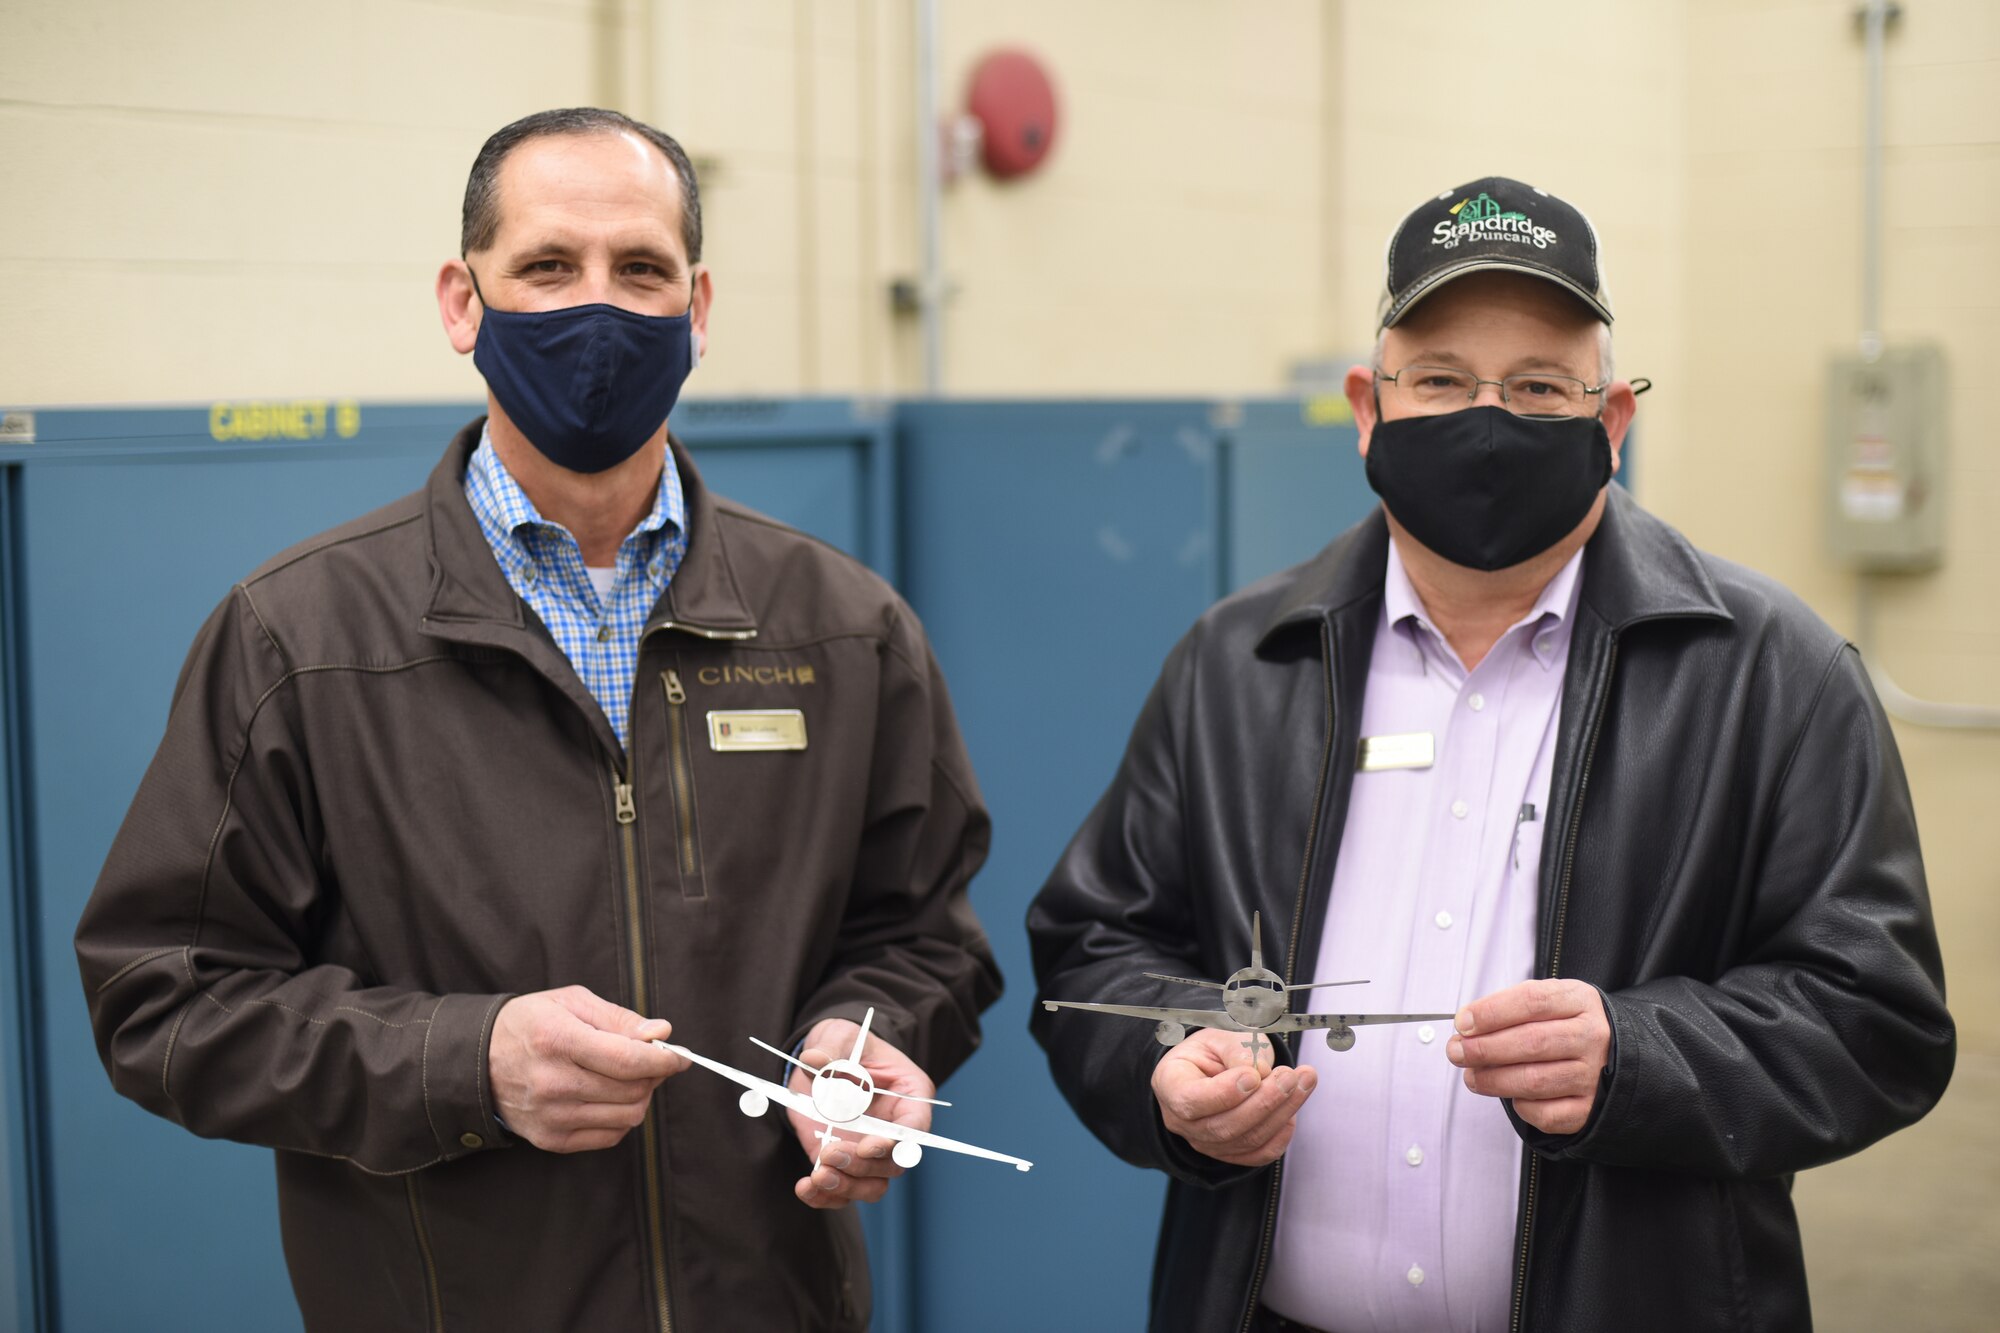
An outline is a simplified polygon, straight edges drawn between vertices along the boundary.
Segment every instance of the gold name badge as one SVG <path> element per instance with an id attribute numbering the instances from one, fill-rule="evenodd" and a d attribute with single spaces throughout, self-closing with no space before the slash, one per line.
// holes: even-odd
<path id="1" fill-rule="evenodd" d="M 798 751 L 807 749 L 807 736 L 802 710 L 721 710 L 707 712 L 709 736 L 712 749 L 719 752 Z"/>
<path id="2" fill-rule="evenodd" d="M 1358 771 L 1367 772 L 1400 769 L 1418 769 L 1432 767 L 1435 756 L 1434 735 L 1428 732 L 1363 737 L 1360 741 Z"/>

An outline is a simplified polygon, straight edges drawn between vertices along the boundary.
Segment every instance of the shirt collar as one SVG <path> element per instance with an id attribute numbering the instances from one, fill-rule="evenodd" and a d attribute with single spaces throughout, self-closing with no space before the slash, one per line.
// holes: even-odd
<path id="1" fill-rule="evenodd" d="M 1567 633 L 1580 589 L 1583 548 L 1579 548 L 1546 584 L 1531 609 L 1507 631 L 1508 635 L 1523 626 L 1534 626 L 1532 648 L 1537 661 L 1546 671 L 1562 660 L 1567 647 Z M 1404 566 L 1394 538 L 1389 541 L 1384 581 L 1384 609 L 1389 624 L 1396 628 L 1413 619 L 1423 630 L 1422 638 L 1431 638 L 1439 649 L 1449 652 L 1448 646 L 1434 625 Z"/>
<path id="2" fill-rule="evenodd" d="M 490 426 L 482 425 L 480 441 L 467 463 L 465 492 L 483 533 L 503 563 L 516 564 L 534 559 L 521 530 L 568 533 L 558 524 L 545 518 L 513 477 L 491 445 Z M 653 507 L 626 539 L 664 534 L 667 530 L 686 532 L 686 502 L 671 449 L 667 451 Z"/>

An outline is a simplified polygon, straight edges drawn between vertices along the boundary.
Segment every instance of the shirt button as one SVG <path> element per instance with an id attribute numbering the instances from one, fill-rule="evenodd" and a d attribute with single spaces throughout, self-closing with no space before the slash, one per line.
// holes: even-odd
<path id="1" fill-rule="evenodd" d="M 1413 1287 L 1422 1285 L 1426 1277 L 1420 1266 L 1413 1264 L 1409 1269 L 1406 1275 L 1408 1281 Z"/>
<path id="2" fill-rule="evenodd" d="M 1435 1036 L 1435 1030 L 1430 1024 L 1424 1024 L 1417 1031 L 1418 1040 L 1425 1044 L 1433 1043 Z"/>
<path id="3" fill-rule="evenodd" d="M 1453 923 L 1453 917 L 1448 911 L 1440 910 L 1434 917 L 1435 925 L 1441 930 L 1449 929 Z"/>
<path id="4" fill-rule="evenodd" d="M 477 1149 L 483 1146 L 483 1137 L 477 1133 L 468 1131 L 462 1134 L 459 1140 L 461 1145 L 469 1149 Z"/>
<path id="5" fill-rule="evenodd" d="M 537 570 L 531 566 L 523 571 L 523 581 L 532 586 L 537 581 L 538 575 Z"/>
<path id="6" fill-rule="evenodd" d="M 599 627 L 596 636 L 597 641 L 601 643 L 608 642 L 612 634 L 611 628 L 608 625 Z"/>
<path id="7" fill-rule="evenodd" d="M 1453 817 L 1461 820 L 1466 818 L 1469 812 L 1469 806 L 1463 800 L 1453 801 L 1450 811 Z"/>
<path id="8" fill-rule="evenodd" d="M 1412 1145 L 1406 1150 L 1405 1159 L 1409 1166 L 1414 1167 L 1420 1166 L 1424 1159 L 1424 1153 L 1420 1146 Z"/>
<path id="9" fill-rule="evenodd" d="M 1485 701 L 1482 694 L 1478 693 L 1471 694 L 1467 701 L 1469 708 L 1474 712 L 1482 711 L 1485 705 Z"/>

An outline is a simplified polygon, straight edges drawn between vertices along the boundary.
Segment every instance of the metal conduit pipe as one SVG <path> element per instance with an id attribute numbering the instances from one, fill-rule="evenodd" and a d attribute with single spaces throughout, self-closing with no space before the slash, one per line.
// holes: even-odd
<path id="1" fill-rule="evenodd" d="M 917 296 L 922 342 L 923 394 L 935 397 L 942 391 L 942 325 L 944 289 L 941 235 L 941 180 L 936 58 L 936 0 L 918 0 L 916 7 L 916 114 L 919 223 L 922 254 Z"/>
<path id="2" fill-rule="evenodd" d="M 1883 102 L 1886 29 L 1901 14 L 1901 6 L 1892 0 L 1868 0 L 1859 13 L 1865 40 L 1865 122 L 1861 333 L 1859 340 L 1861 356 L 1870 362 L 1879 358 L 1883 348 L 1881 329 Z M 1875 643 L 1874 575 L 1863 571 L 1857 577 L 1856 645 L 1886 712 L 1893 718 L 1913 725 L 1959 729 L 2000 729 L 2000 707 L 1924 700 L 1907 692 L 1891 678 L 1881 664 Z"/>

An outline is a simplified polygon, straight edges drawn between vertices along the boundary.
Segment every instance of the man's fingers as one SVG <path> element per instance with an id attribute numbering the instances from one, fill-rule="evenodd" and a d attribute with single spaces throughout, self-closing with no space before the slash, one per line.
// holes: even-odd
<path id="1" fill-rule="evenodd" d="M 1290 1122 L 1316 1085 L 1317 1073 L 1313 1069 L 1297 1070 L 1283 1067 L 1261 1082 L 1252 1094 L 1236 1106 L 1207 1117 L 1188 1120 L 1174 1129 L 1197 1146 L 1216 1146 L 1252 1151 L 1264 1145 Z"/>
<path id="2" fill-rule="evenodd" d="M 903 1174 L 903 1168 L 895 1164 L 891 1155 L 894 1148 L 894 1141 L 883 1136 L 871 1135 L 862 1138 L 848 1153 L 845 1160 L 833 1164 L 849 1176 L 891 1178 Z"/>
<path id="3" fill-rule="evenodd" d="M 1447 1044 L 1446 1052 L 1449 1061 L 1462 1067 L 1494 1066 L 1581 1058 L 1590 1043 L 1591 1030 L 1586 1015 L 1563 1019 L 1528 1022 L 1495 1031 L 1483 1036 L 1464 1037 L 1454 1036 Z"/>
<path id="4" fill-rule="evenodd" d="M 581 1068 L 611 1079 L 657 1082 L 680 1071 L 687 1064 L 681 1057 L 647 1040 L 639 1040 L 579 1023 L 562 1031 L 560 1055 Z"/>
<path id="5" fill-rule="evenodd" d="M 584 1105 L 591 1104 L 632 1105 L 648 1102 L 658 1082 L 651 1080 L 624 1080 L 611 1078 L 577 1066 L 561 1062 L 544 1062 L 530 1074 L 518 1097 L 542 1108 L 566 1104 Z"/>
<path id="6" fill-rule="evenodd" d="M 1514 1103 L 1516 1114 L 1536 1128 L 1550 1134 L 1573 1134 L 1582 1130 L 1588 1121 L 1593 1099 L 1585 1097 L 1569 1097 L 1540 1101 L 1518 1101 Z"/>
<path id="7" fill-rule="evenodd" d="M 1153 1083 L 1156 1095 L 1163 1109 L 1171 1115 L 1185 1121 L 1203 1120 L 1241 1106 L 1255 1094 L 1261 1085 L 1255 1073 L 1248 1069 L 1229 1070 L 1205 1076 L 1195 1062 L 1170 1055 L 1156 1067 Z"/>
<path id="8" fill-rule="evenodd" d="M 1317 1070 L 1280 1068 L 1259 1081 L 1248 1067 L 1193 1082 L 1186 1087 L 1159 1092 L 1163 1119 L 1169 1129 L 1185 1138 L 1196 1150 L 1219 1160 L 1240 1165 L 1263 1165 L 1283 1155 L 1295 1132 L 1297 1112 L 1317 1084 Z M 1200 1093 L 1217 1094 L 1220 1083 L 1224 1109 L 1203 1117 L 1183 1117 L 1174 1111 L 1175 1091 L 1192 1092 L 1194 1104 L 1210 1104 L 1215 1097 L 1203 1102 Z"/>
<path id="9" fill-rule="evenodd" d="M 669 1039 L 672 1025 L 663 1019 L 651 1019 L 599 996 L 584 986 L 572 985 L 548 992 L 549 996 L 585 1024 L 601 1031 L 647 1041 Z"/>
<path id="10" fill-rule="evenodd" d="M 854 1180 L 823 1166 L 799 1180 L 795 1186 L 795 1195 L 808 1206 L 821 1209 L 841 1208 L 855 1202 L 878 1202 L 886 1192 L 889 1183 L 887 1179 Z"/>
<path id="11" fill-rule="evenodd" d="M 1541 1101 L 1559 1098 L 1588 1097 L 1594 1093 L 1598 1072 L 1581 1061 L 1545 1062 L 1467 1069 L 1463 1077 L 1467 1088 L 1482 1095 L 1526 1101 Z"/>
<path id="12" fill-rule="evenodd" d="M 1255 1167 L 1267 1165 L 1284 1155 L 1296 1132 L 1296 1120 L 1286 1120 L 1276 1133 L 1255 1147 L 1232 1145 L 1227 1149 L 1214 1151 L 1210 1155 L 1229 1164 Z"/>
<path id="13" fill-rule="evenodd" d="M 1540 979 L 1515 984 L 1474 1001 L 1460 1010 L 1455 1017 L 1454 1027 L 1460 1036 L 1491 1032 L 1527 1022 L 1571 1017 L 1587 1012 L 1595 1001 L 1595 990 L 1588 983 L 1571 979 Z"/>

